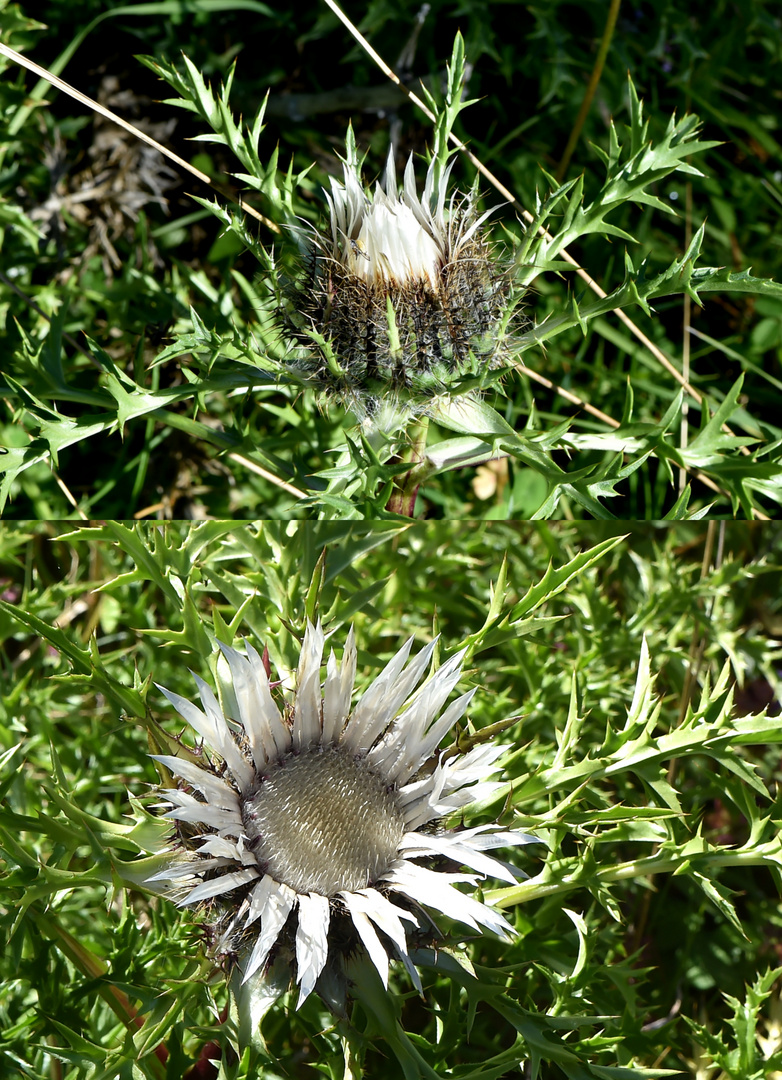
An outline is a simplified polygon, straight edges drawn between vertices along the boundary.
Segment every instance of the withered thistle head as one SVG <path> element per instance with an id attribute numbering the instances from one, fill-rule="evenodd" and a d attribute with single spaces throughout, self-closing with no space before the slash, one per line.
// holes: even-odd
<path id="1" fill-rule="evenodd" d="M 434 158 L 428 169 L 423 197 L 417 194 L 412 156 L 407 163 L 401 192 L 397 184 L 393 155 L 390 151 L 383 181 L 370 192 L 362 183 L 350 139 L 341 182 L 332 177 L 326 197 L 330 213 L 330 230 L 310 239 L 307 270 L 295 289 L 293 319 L 298 339 L 313 347 L 308 363 L 317 379 L 361 414 L 371 413 L 390 401 L 402 402 L 413 411 L 425 411 L 433 396 L 448 391 L 461 376 L 479 373 L 497 364 L 508 300 L 507 275 L 480 229 L 491 211 L 478 217 L 472 196 L 445 195 L 451 166 L 441 170 Z"/>

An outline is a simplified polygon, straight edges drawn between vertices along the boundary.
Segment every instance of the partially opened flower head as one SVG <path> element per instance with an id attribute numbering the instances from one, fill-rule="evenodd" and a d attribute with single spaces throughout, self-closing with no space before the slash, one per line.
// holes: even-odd
<path id="1" fill-rule="evenodd" d="M 495 365 L 502 350 L 501 317 L 508 303 L 507 276 L 480 229 L 489 213 L 477 217 L 472 197 L 446 196 L 451 165 L 441 171 L 435 158 L 428 168 L 423 196 L 418 196 L 412 155 L 407 162 L 401 191 L 397 184 L 393 152 L 389 153 L 384 178 L 371 191 L 364 188 L 351 142 L 341 182 L 332 176 L 326 197 L 329 209 L 329 229 L 311 242 L 309 270 L 295 297 L 296 318 L 302 338 L 322 342 L 318 373 L 324 383 L 360 410 L 371 410 L 391 396 L 404 399 L 411 409 L 424 412 L 431 395 L 446 391 L 459 375 Z"/>
<path id="2" fill-rule="evenodd" d="M 443 707 L 459 681 L 463 652 L 451 658 L 411 697 L 431 662 L 434 641 L 410 660 L 412 639 L 405 644 L 353 706 L 351 702 L 357 662 L 353 631 L 348 634 L 341 665 L 331 652 L 321 684 L 324 637 L 321 627 L 307 624 L 293 696 L 277 705 L 264 661 L 248 641 L 243 652 L 221 645 L 229 669 L 234 715 L 228 720 L 211 688 L 196 676 L 202 708 L 167 690 L 162 691 L 204 742 L 194 756 L 155 755 L 181 782 L 177 789 L 164 789 L 168 817 L 179 824 L 169 867 L 152 880 L 165 880 L 181 905 L 210 908 L 216 954 L 237 954 L 244 981 L 261 976 L 276 950 L 287 943 L 294 955 L 300 1005 L 314 989 L 326 967 L 339 968 L 345 951 L 364 949 L 387 986 L 390 953 L 401 958 L 419 988 L 418 974 L 410 961 L 408 936 L 432 927 L 430 910 L 478 931 L 481 926 L 505 937 L 512 929 L 500 914 L 455 886 L 489 875 L 514 883 L 514 870 L 486 851 L 533 841 L 533 837 L 487 825 L 457 830 L 442 829 L 439 820 L 495 791 L 499 784 L 488 778 L 505 747 L 488 743 L 447 759 L 437 752 L 442 740 L 469 707 L 472 690 Z M 446 859 L 470 872 L 438 869 Z"/>

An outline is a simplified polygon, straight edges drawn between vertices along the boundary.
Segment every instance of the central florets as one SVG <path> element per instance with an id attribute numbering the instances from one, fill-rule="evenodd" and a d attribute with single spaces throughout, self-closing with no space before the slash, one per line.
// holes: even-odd
<path id="1" fill-rule="evenodd" d="M 395 858 L 404 832 L 404 820 L 394 792 L 361 761 L 341 748 L 327 746 L 285 756 L 271 766 L 252 793 L 242 799 L 242 816 L 246 833 L 257 858 L 270 876 L 303 894 L 312 892 L 329 897 L 343 891 L 356 891 L 367 887 L 387 871 Z"/>
<path id="2" fill-rule="evenodd" d="M 345 264 L 351 272 L 370 286 L 402 285 L 409 286 L 418 281 L 425 282 L 437 292 L 444 254 L 432 236 L 422 225 L 410 208 L 400 201 L 393 202 L 378 192 L 374 202 L 366 209 L 357 239 L 343 247 L 342 254 Z"/>

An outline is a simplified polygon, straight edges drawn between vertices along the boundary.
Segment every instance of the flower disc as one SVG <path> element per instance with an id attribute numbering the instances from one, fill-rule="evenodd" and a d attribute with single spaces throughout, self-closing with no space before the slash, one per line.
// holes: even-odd
<path id="1" fill-rule="evenodd" d="M 250 846 L 270 876 L 301 893 L 317 893 L 328 898 L 344 890 L 354 891 L 368 887 L 387 871 L 395 858 L 404 832 L 404 819 L 392 790 L 360 760 L 338 747 L 327 747 L 289 755 L 270 767 L 255 791 L 243 800 L 242 815 Z"/>

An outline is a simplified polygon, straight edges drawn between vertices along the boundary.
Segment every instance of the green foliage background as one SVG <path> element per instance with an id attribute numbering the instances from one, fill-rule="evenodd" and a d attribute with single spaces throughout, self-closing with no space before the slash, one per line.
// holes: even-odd
<path id="1" fill-rule="evenodd" d="M 494 1077 L 517 1075 L 572 1078 L 654 1076 L 667 1069 L 710 1078 L 772 1077 L 782 1072 L 780 1025 L 779 785 L 782 725 L 775 702 L 779 700 L 782 534 L 776 524 L 632 526 L 623 538 L 611 524 L 418 523 L 412 524 L 109 523 L 90 526 L 7 524 L 0 532 L 0 656 L 5 690 L 0 700 L 0 919 L 7 944 L 0 959 L 0 1076 L 168 1078 L 212 1074 L 224 1077 Z M 517 853 L 530 878 L 511 889 L 484 886 L 520 932 L 511 946 L 447 925 L 442 951 L 420 954 L 426 1000 L 416 997 L 402 969 L 394 972 L 389 996 L 362 995 L 348 1025 L 336 1023 L 313 996 L 297 1014 L 287 996 L 271 1009 L 261 1029 L 267 1047 L 236 1047 L 224 976 L 205 959 L 197 918 L 143 890 L 144 862 L 165 831 L 150 813 L 156 774 L 147 753 L 181 728 L 151 680 L 193 697 L 192 669 L 213 681 L 217 638 L 267 644 L 275 667 L 294 667 L 305 618 L 320 615 L 339 653 L 349 623 L 356 625 L 361 687 L 411 633 L 421 644 L 440 631 L 440 662 L 465 643 L 469 651 L 460 690 L 480 686 L 468 716 L 475 732 L 508 718 L 507 790 L 468 820 L 495 819 L 537 832 L 548 846 Z M 205 1063 L 220 1057 L 218 1074 Z"/>
<path id="2" fill-rule="evenodd" d="M 185 194 L 209 195 L 192 177 L 168 191 L 170 217 L 153 200 L 124 213 L 145 188 L 134 171 L 112 192 L 85 199 L 101 131 L 85 108 L 8 66 L 0 90 L 5 132 L 0 143 L 0 388 L 7 516 L 50 518 L 77 516 L 53 473 L 54 469 L 87 516 L 381 516 L 395 465 L 375 460 L 337 405 L 321 413 L 314 394 L 260 375 L 222 341 L 259 339 L 257 262 L 236 236 Z M 706 295 L 704 309 L 692 308 L 692 383 L 708 398 L 708 410 L 690 403 L 691 438 L 716 410 L 754 450 L 748 459 L 714 429 L 693 454 L 687 499 L 676 502 L 677 386 L 614 316 L 600 315 L 525 354 L 526 365 L 625 424 L 619 452 L 601 423 L 516 372 L 487 397 L 509 427 L 532 441 L 505 465 L 441 472 L 421 489 L 417 513 L 437 517 L 524 518 L 534 515 L 656 518 L 698 513 L 713 504 L 719 514 L 773 513 L 780 500 L 779 428 L 782 304 L 775 293 Z M 148 3 L 49 0 L 32 6 L 0 4 L 0 36 L 97 98 L 114 78 L 115 107 L 133 119 L 178 123 L 163 140 L 237 196 L 236 162 L 224 146 L 186 141 L 206 132 L 197 116 L 154 102 L 166 91 L 133 54 L 178 60 L 181 50 L 216 87 L 237 58 L 231 105 L 250 119 L 272 89 L 259 156 L 267 163 L 279 141 L 281 166 L 310 171 L 297 190 L 294 211 L 311 221 L 321 216 L 321 190 L 352 120 L 370 178 L 380 171 L 392 133 L 403 157 L 432 145 L 432 127 L 390 85 L 324 4 L 273 7 L 256 0 L 160 0 Z M 636 237 L 636 245 L 586 234 L 573 252 L 609 292 L 624 281 L 627 245 L 634 274 L 658 274 L 686 252 L 688 235 L 703 225 L 703 262 L 770 278 L 779 266 L 782 182 L 779 127 L 782 20 L 773 0 L 622 4 L 602 75 L 566 180 L 583 172 L 585 201 L 598 197 L 604 169 L 590 142 L 607 151 L 609 117 L 628 123 L 627 72 L 645 98 L 651 138 L 659 141 L 673 112 L 697 111 L 714 146 L 696 159 L 704 178 L 675 174 L 654 184 L 654 195 L 681 216 L 627 203 L 612 212 L 611 223 Z M 585 0 L 509 4 L 436 0 L 421 23 L 413 60 L 403 61 L 421 7 L 416 1 L 379 2 L 344 8 L 414 89 L 420 77 L 438 97 L 457 29 L 465 36 L 469 97 L 479 99 L 457 120 L 456 131 L 530 210 L 562 158 L 604 30 L 607 5 Z M 631 317 L 679 365 L 683 346 L 681 295 L 654 300 L 655 317 L 634 306 Z M 538 322 L 571 309 L 572 275 L 537 277 L 525 311 Z M 246 201 L 277 222 L 280 211 L 266 195 L 244 191 Z M 251 468 L 252 464 L 312 494 L 310 505 Z M 170 341 L 184 335 L 192 351 L 152 363 Z M 513 213 L 496 214 L 496 238 L 520 233 Z M 354 480 L 335 491 L 334 466 L 351 439 L 342 470 Z M 475 180 L 471 165 L 460 159 L 454 174 L 463 191 Z M 114 268 L 95 237 L 108 232 L 119 258 Z M 702 487 L 696 469 L 706 470 L 725 494 Z M 251 232 L 267 246 L 276 236 L 251 221 Z M 563 443 L 561 423 L 568 418 L 576 440 Z"/>

